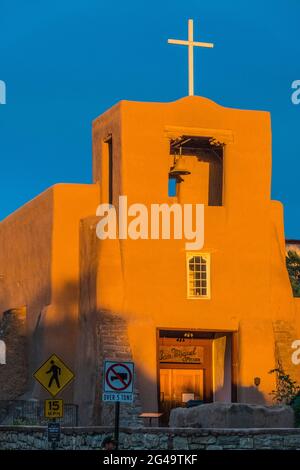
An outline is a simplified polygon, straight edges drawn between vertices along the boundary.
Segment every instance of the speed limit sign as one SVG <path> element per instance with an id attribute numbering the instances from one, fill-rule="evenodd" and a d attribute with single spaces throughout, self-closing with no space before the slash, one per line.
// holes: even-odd
<path id="1" fill-rule="evenodd" d="M 45 418 L 59 418 L 63 417 L 63 400 L 61 399 L 49 399 L 45 400 L 44 414 Z"/>

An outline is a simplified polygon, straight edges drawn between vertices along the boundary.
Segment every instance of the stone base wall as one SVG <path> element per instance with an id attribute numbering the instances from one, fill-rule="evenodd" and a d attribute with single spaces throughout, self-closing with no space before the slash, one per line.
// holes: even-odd
<path id="1" fill-rule="evenodd" d="M 298 338 L 297 332 L 295 326 L 292 322 L 284 321 L 273 321 L 273 327 L 275 339 L 275 356 L 276 358 L 275 367 L 278 367 L 278 362 L 279 362 L 285 373 L 290 375 L 292 379 L 298 382 L 300 381 L 300 373 L 298 365 L 293 364 L 291 358 L 293 350 L 291 346 L 294 340 Z"/>
<path id="2" fill-rule="evenodd" d="M 177 428 L 152 428 L 120 428 L 120 449 L 133 450 L 223 450 L 229 449 L 234 450 L 258 450 L 263 449 L 300 450 L 300 429 L 213 429 L 205 429 Z M 47 439 L 47 429 L 44 427 L 0 426 L 0 450 L 9 449 L 39 450 L 50 448 Z M 76 450 L 100 449 L 103 438 L 112 434 L 114 429 L 105 427 L 90 427 L 86 428 L 62 428 L 61 441 L 57 449 Z"/>
<path id="3" fill-rule="evenodd" d="M 102 394 L 102 385 L 104 381 L 104 371 L 103 369 L 105 360 L 126 361 L 132 361 L 132 356 L 127 331 L 127 324 L 125 320 L 119 316 L 108 312 L 102 311 L 96 327 L 97 341 L 97 345 L 98 371 L 97 376 L 101 379 L 97 381 L 96 390 L 96 395 L 95 399 L 96 407 L 101 414 L 95 418 L 94 422 L 104 425 L 113 425 L 114 421 L 115 405 L 101 400 Z M 138 416 L 142 411 L 139 395 L 137 377 L 135 372 L 134 383 L 134 397 L 133 404 L 120 405 L 120 423 L 122 426 L 139 427 L 143 426 L 143 420 Z"/>

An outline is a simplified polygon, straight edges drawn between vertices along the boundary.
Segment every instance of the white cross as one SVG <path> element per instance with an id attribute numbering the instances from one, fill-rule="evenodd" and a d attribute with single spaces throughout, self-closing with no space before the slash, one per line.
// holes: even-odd
<path id="1" fill-rule="evenodd" d="M 194 54 L 193 50 L 194 46 L 209 48 L 214 48 L 214 43 L 194 42 L 193 37 L 193 20 L 189 18 L 188 23 L 188 40 L 182 40 L 168 39 L 168 43 L 170 44 L 183 45 L 188 46 L 188 64 L 189 86 L 189 95 L 192 96 L 194 95 Z"/>

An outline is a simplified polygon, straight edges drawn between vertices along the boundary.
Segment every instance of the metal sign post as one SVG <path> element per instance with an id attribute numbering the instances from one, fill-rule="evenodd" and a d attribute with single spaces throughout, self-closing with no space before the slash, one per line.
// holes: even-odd
<path id="1" fill-rule="evenodd" d="M 120 403 L 119 401 L 115 403 L 115 428 L 114 433 L 115 445 L 115 449 L 118 450 L 119 438 L 119 429 L 120 407 Z"/>

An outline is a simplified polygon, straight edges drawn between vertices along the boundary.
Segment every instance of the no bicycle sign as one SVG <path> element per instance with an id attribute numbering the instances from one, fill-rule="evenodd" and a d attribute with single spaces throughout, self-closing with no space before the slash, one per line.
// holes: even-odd
<path id="1" fill-rule="evenodd" d="M 133 402 L 133 393 L 134 371 L 134 362 L 127 362 L 105 361 L 104 366 L 104 374 L 103 401 L 116 402 L 129 403 Z"/>

